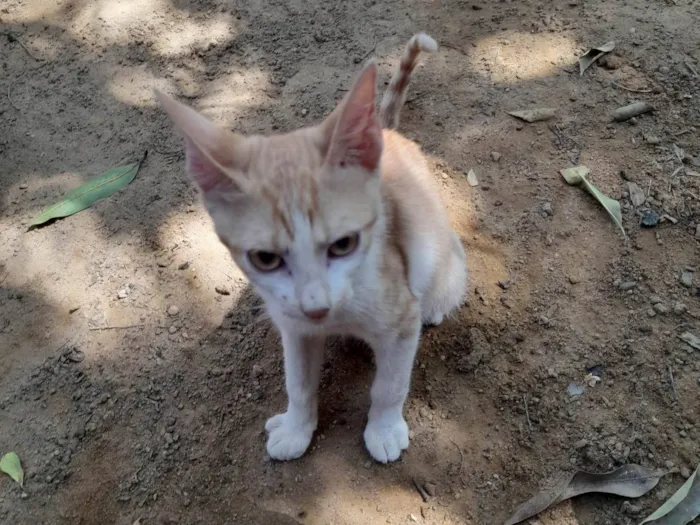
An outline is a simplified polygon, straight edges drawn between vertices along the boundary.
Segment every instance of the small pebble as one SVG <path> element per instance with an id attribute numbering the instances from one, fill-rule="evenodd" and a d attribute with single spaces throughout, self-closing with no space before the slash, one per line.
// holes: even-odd
<path id="1" fill-rule="evenodd" d="M 436 486 L 435 484 L 431 482 L 426 482 L 423 487 L 425 491 L 429 496 L 434 497 L 436 494 Z"/>
<path id="2" fill-rule="evenodd" d="M 173 305 L 170 305 L 167 310 L 167 314 L 170 316 L 174 316 L 178 315 L 180 310 L 179 309 L 177 306 Z"/>
<path id="3" fill-rule="evenodd" d="M 687 307 L 684 303 L 680 302 L 676 302 L 674 305 L 673 310 L 676 315 L 680 315 L 685 313 L 686 311 L 687 313 Z"/>
<path id="4" fill-rule="evenodd" d="M 632 281 L 624 281 L 619 284 L 619 289 L 622 291 L 627 291 L 637 287 L 637 283 L 633 281 Z"/>
<path id="5" fill-rule="evenodd" d="M 691 475 L 691 470 L 686 467 L 682 467 L 680 468 L 680 472 L 681 476 L 685 479 L 688 479 Z"/>
<path id="6" fill-rule="evenodd" d="M 553 210 L 551 202 L 546 202 L 542 204 L 542 211 L 548 216 L 554 215 L 553 214 Z"/>
<path id="7" fill-rule="evenodd" d="M 119 291 L 117 295 L 118 299 L 125 299 L 127 296 L 127 291 L 124 289 L 123 289 Z"/>
<path id="8" fill-rule="evenodd" d="M 652 305 L 654 305 L 662 302 L 662 300 L 660 296 L 656 295 L 652 295 L 649 299 Z"/>
<path id="9" fill-rule="evenodd" d="M 369 460 L 367 460 L 363 465 L 364 468 L 366 469 L 370 469 L 372 464 L 373 463 Z"/>
<path id="10" fill-rule="evenodd" d="M 28 184 L 27 183 L 23 183 L 19 185 L 19 189 L 24 190 L 28 188 Z"/>
<path id="11" fill-rule="evenodd" d="M 682 285 L 688 288 L 692 287 L 693 281 L 693 276 L 694 278 L 693 272 L 686 269 L 684 269 L 681 273 L 680 277 L 680 281 Z"/>
<path id="12" fill-rule="evenodd" d="M 494 162 L 498 162 L 501 159 L 502 155 L 498 152 L 494 151 L 490 153 L 491 157 Z"/>
<path id="13" fill-rule="evenodd" d="M 669 313 L 669 308 L 663 304 L 661 303 L 655 303 L 653 307 L 654 309 L 658 314 L 665 315 Z"/>
<path id="14" fill-rule="evenodd" d="M 220 294 L 221 295 L 226 295 L 224 296 L 230 295 L 230 291 L 226 288 L 222 286 L 218 285 L 220 286 L 216 286 L 215 289 L 216 293 Z"/>
<path id="15" fill-rule="evenodd" d="M 173 325 L 171 325 L 168 330 L 170 334 L 175 334 L 177 331 L 177 327 Z"/>
<path id="16" fill-rule="evenodd" d="M 180 264 L 178 267 L 179 270 L 186 270 L 190 267 L 190 263 L 188 262 L 187 262 Z"/>

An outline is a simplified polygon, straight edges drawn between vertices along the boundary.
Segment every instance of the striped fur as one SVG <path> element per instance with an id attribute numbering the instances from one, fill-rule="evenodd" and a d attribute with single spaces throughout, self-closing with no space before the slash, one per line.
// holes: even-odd
<path id="1" fill-rule="evenodd" d="M 380 123 L 384 129 L 394 129 L 398 127 L 400 112 L 405 100 L 409 83 L 413 72 L 417 64 L 417 59 L 421 51 L 428 52 L 435 52 L 438 48 L 436 41 L 426 34 L 421 32 L 413 36 L 409 41 L 406 46 L 398 68 L 397 68 L 385 93 L 382 100 L 379 113 Z"/>

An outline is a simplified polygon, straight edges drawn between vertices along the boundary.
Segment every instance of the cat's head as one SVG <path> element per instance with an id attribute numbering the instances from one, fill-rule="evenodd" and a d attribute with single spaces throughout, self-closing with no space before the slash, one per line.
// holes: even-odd
<path id="1" fill-rule="evenodd" d="M 284 135 L 244 137 L 218 127 L 192 109 L 157 91 L 157 97 L 185 139 L 187 171 L 199 187 L 220 239 L 227 246 L 236 262 L 268 303 L 285 316 L 305 322 L 321 323 L 352 297 L 354 276 L 362 265 L 372 244 L 373 230 L 381 212 L 379 165 L 382 149 L 382 132 L 375 113 L 376 67 L 371 63 L 364 69 L 347 95 L 332 114 L 319 124 Z"/>

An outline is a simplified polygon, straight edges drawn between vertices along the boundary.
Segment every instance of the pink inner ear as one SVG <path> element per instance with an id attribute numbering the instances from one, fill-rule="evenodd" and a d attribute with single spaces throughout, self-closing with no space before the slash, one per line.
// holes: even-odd
<path id="1" fill-rule="evenodd" d="M 358 165 L 370 171 L 374 171 L 378 166 L 382 148 L 381 130 L 375 115 L 374 104 L 363 106 L 349 106 L 342 117 L 336 132 L 339 157 L 337 161 L 341 165 Z"/>
<path id="2" fill-rule="evenodd" d="M 233 180 L 221 171 L 220 167 L 210 160 L 193 141 L 186 137 L 185 140 L 185 145 L 187 164 L 187 171 L 204 193 L 206 193 L 217 187 L 233 187 Z"/>
<path id="3" fill-rule="evenodd" d="M 339 166 L 360 166 L 369 171 L 374 171 L 378 167 L 382 150 L 382 138 L 381 129 L 375 111 L 375 95 L 376 67 L 372 64 L 365 69 L 344 102 L 339 118 L 332 137 L 329 155 L 329 161 Z"/>

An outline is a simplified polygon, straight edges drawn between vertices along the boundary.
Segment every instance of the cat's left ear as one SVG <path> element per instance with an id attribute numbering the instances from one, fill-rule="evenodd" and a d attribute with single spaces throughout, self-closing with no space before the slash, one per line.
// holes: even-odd
<path id="1" fill-rule="evenodd" d="M 227 130 L 220 128 L 193 109 L 177 101 L 159 90 L 155 90 L 156 97 L 184 138 L 185 146 L 187 170 L 189 174 L 206 196 L 210 194 L 238 192 L 245 189 L 246 181 L 240 174 L 244 173 L 248 155 L 245 139 Z"/>
<path id="2" fill-rule="evenodd" d="M 338 107 L 326 120 L 322 125 L 326 133 L 332 132 L 326 160 L 330 165 L 344 167 L 360 167 L 373 173 L 378 167 L 382 150 L 382 131 L 376 113 L 375 105 L 377 72 L 375 62 L 370 62 L 362 71 L 351 90 Z"/>

